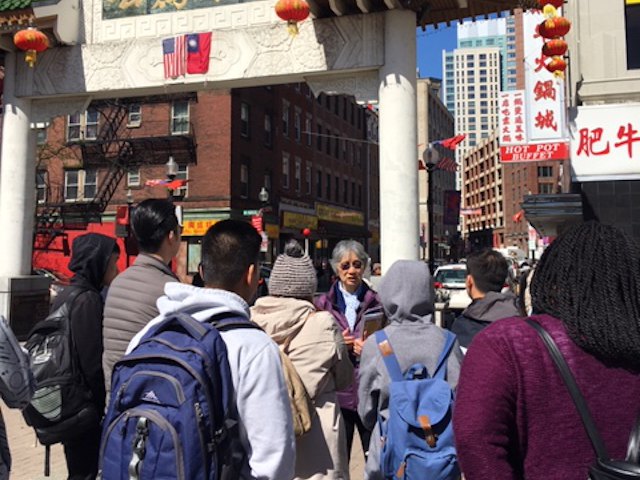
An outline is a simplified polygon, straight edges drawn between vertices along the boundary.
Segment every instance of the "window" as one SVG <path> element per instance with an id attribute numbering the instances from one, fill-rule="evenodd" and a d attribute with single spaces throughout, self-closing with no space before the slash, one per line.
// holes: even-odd
<path id="1" fill-rule="evenodd" d="M 307 140 L 307 146 L 311 147 L 312 145 L 312 123 L 311 118 L 306 118 L 305 125 L 305 129 Z"/>
<path id="2" fill-rule="evenodd" d="M 182 165 L 178 163 L 178 168 L 177 172 L 176 179 L 183 180 L 188 180 L 188 168 L 187 164 Z M 188 187 L 186 183 L 185 186 L 177 189 L 173 191 L 173 196 L 180 197 L 186 197 L 188 193 Z"/>
<path id="3" fill-rule="evenodd" d="M 317 170 L 316 175 L 316 195 L 318 198 L 322 198 L 322 175 L 323 175 L 321 170 Z"/>
<path id="4" fill-rule="evenodd" d="M 263 185 L 267 191 L 268 192 L 270 192 L 272 187 L 272 180 L 271 182 L 272 177 L 271 172 L 268 172 L 264 174 L 264 181 Z"/>
<path id="5" fill-rule="evenodd" d="M 139 127 L 141 124 L 141 104 L 132 104 L 128 106 L 128 114 L 127 127 Z"/>
<path id="6" fill-rule="evenodd" d="M 322 149 L 322 143 L 323 139 L 322 134 L 322 127 L 319 123 L 317 126 L 317 135 L 316 146 L 318 151 L 321 151 Z"/>
<path id="7" fill-rule="evenodd" d="M 36 173 L 37 203 L 45 203 L 47 199 L 47 178 L 48 174 L 46 170 L 38 170 Z"/>
<path id="8" fill-rule="evenodd" d="M 249 168 L 247 163 L 243 163 L 240 167 L 240 194 L 242 198 L 249 198 Z"/>
<path id="9" fill-rule="evenodd" d="M 340 181 L 338 176 L 335 176 L 335 184 L 334 195 L 334 199 L 337 203 L 340 199 L 339 195 Z"/>
<path id="10" fill-rule="evenodd" d="M 288 102 L 283 101 L 282 112 L 282 125 L 283 135 L 288 137 L 289 133 L 289 106 Z"/>
<path id="11" fill-rule="evenodd" d="M 627 69 L 640 69 L 640 4 L 636 3 L 632 4 L 630 0 L 626 0 L 625 13 L 626 21 L 625 25 L 626 31 L 627 67 Z"/>
<path id="12" fill-rule="evenodd" d="M 287 153 L 283 153 L 282 162 L 282 186 L 285 190 L 289 188 L 289 177 L 290 173 L 289 156 Z"/>
<path id="13" fill-rule="evenodd" d="M 68 116 L 67 127 L 67 141 L 93 140 L 97 139 L 98 129 L 98 120 L 99 114 L 96 109 L 89 109 L 82 113 L 76 113 Z"/>
<path id="14" fill-rule="evenodd" d="M 331 153 L 332 133 L 331 132 L 327 127 L 326 134 L 325 151 L 327 155 L 330 155 Z"/>
<path id="15" fill-rule="evenodd" d="M 538 177 L 549 178 L 549 177 L 553 177 L 553 167 L 549 166 L 539 166 L 537 169 L 538 173 Z"/>
<path id="16" fill-rule="evenodd" d="M 84 201 L 91 200 L 95 197 L 97 189 L 97 169 L 87 169 L 85 170 L 65 170 L 65 176 L 64 195 L 65 201 L 71 202 L 74 201 Z"/>
<path id="17" fill-rule="evenodd" d="M 242 102 L 240 108 L 240 132 L 242 137 L 249 138 L 250 136 L 250 106 L 246 103 Z"/>
<path id="18" fill-rule="evenodd" d="M 339 158 L 340 140 L 337 136 L 336 138 L 334 138 L 334 156 L 337 160 Z M 335 134 L 338 135 L 338 133 Z"/>
<path id="19" fill-rule="evenodd" d="M 46 144 L 47 140 L 47 128 L 45 127 L 39 127 L 37 128 L 36 129 L 36 141 L 38 146 L 41 146 Z"/>
<path id="20" fill-rule="evenodd" d="M 189 133 L 189 102 L 185 100 L 175 101 L 172 103 L 171 132 L 173 134 L 184 134 Z"/>
<path id="21" fill-rule="evenodd" d="M 346 205 L 348 204 L 349 195 L 348 194 L 349 181 L 346 179 L 344 179 L 343 182 L 343 204 Z"/>
<path id="22" fill-rule="evenodd" d="M 299 142 L 301 141 L 301 116 L 300 112 L 296 110 L 294 114 L 294 136 L 296 141 Z"/>
<path id="23" fill-rule="evenodd" d="M 351 203 L 354 207 L 356 204 L 356 186 L 355 182 L 352 181 L 351 184 Z"/>
<path id="24" fill-rule="evenodd" d="M 362 205 L 362 185 L 358 185 L 358 190 L 357 201 L 358 205 L 356 206 L 361 207 Z"/>
<path id="25" fill-rule="evenodd" d="M 306 193 L 307 195 L 311 195 L 312 191 L 312 165 L 307 163 L 306 168 L 305 175 L 306 189 Z"/>
<path id="26" fill-rule="evenodd" d="M 140 186 L 140 170 L 138 167 L 137 169 L 133 169 L 127 172 L 127 186 Z"/>
<path id="27" fill-rule="evenodd" d="M 326 196 L 325 196 L 327 200 L 331 200 L 331 182 L 332 180 L 331 175 L 332 174 L 328 173 L 326 175 Z"/>
<path id="28" fill-rule="evenodd" d="M 552 194 L 554 185 L 553 183 L 539 183 L 538 185 L 540 195 L 541 194 Z"/>
<path id="29" fill-rule="evenodd" d="M 273 139 L 272 134 L 272 116 L 269 114 L 265 114 L 264 119 L 264 143 L 266 146 L 271 147 Z"/>
<path id="30" fill-rule="evenodd" d="M 299 193 L 301 190 L 301 159 L 298 157 L 296 157 L 295 162 L 295 191 Z"/>

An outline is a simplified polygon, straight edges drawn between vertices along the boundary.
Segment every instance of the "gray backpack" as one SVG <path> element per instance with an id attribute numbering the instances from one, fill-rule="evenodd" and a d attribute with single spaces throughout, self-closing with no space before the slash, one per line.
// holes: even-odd
<path id="1" fill-rule="evenodd" d="M 19 344 L 14 334 L 5 318 L 0 315 L 0 394 L 8 407 L 13 408 L 24 409 L 30 402 L 33 394 L 35 385 L 30 365 L 28 353 Z"/>

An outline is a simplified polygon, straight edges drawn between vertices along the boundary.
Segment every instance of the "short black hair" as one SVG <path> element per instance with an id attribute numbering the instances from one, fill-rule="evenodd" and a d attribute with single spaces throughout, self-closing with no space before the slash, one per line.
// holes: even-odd
<path id="1" fill-rule="evenodd" d="M 169 232 L 178 230 L 179 222 L 175 212 L 175 205 L 167 199 L 148 199 L 143 201 L 134 208 L 131 220 L 131 226 L 141 252 L 148 253 L 156 253 L 160 248 L 164 239 Z"/>
<path id="2" fill-rule="evenodd" d="M 496 292 L 500 292 L 504 286 L 508 273 L 508 264 L 503 255 L 496 251 L 491 249 L 485 249 L 480 251 L 471 253 L 467 258 L 466 266 L 467 270 L 467 274 L 472 276 L 476 287 L 481 293 Z"/>
<path id="3" fill-rule="evenodd" d="M 207 286 L 214 285 L 230 290 L 240 281 L 250 265 L 257 265 L 259 261 L 261 237 L 253 226 L 246 222 L 235 220 L 225 220 L 217 223 L 208 229 L 203 239 L 202 246 L 202 261 L 204 281 Z"/>

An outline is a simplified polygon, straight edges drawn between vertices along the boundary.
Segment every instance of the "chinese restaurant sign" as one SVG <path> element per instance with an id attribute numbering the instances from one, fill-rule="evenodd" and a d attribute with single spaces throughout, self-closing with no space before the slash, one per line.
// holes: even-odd
<path id="1" fill-rule="evenodd" d="M 565 103 L 565 87 L 563 81 L 556 78 L 545 67 L 546 58 L 541 52 L 545 40 L 537 33 L 537 28 L 545 19 L 540 11 L 533 10 L 523 14 L 525 87 L 525 91 L 502 92 L 499 105 L 501 158 L 501 162 L 521 162 L 559 160 L 568 159 L 569 145 L 567 139 L 566 119 L 563 107 Z"/>
<path id="2" fill-rule="evenodd" d="M 594 181 L 628 179 L 640 179 L 640 103 L 631 104 L 626 104 L 591 106 L 578 107 L 578 111 L 575 121 L 572 125 L 572 142 L 571 146 L 572 160 L 572 176 L 575 181 Z"/>

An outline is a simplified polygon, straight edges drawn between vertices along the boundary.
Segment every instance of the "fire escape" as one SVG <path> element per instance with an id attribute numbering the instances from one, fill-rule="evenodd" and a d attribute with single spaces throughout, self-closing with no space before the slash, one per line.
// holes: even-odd
<path id="1" fill-rule="evenodd" d="M 82 168 L 96 168 L 100 170 L 98 190 L 92 200 L 67 202 L 61 191 L 52 197 L 50 202 L 38 206 L 34 232 L 34 250 L 67 250 L 54 246 L 55 239 L 62 236 L 64 245 L 68 230 L 85 230 L 89 223 L 101 221 L 102 215 L 108 206 L 122 179 L 129 170 L 146 165 L 163 165 L 171 154 L 179 163 L 196 163 L 196 144 L 192 124 L 188 134 L 145 137 L 134 137 L 126 126 L 130 103 L 145 104 L 167 102 L 167 97 L 130 100 L 125 99 L 93 102 L 90 107 L 99 111 L 99 129 L 95 139 L 78 142 L 73 148 L 78 148 L 82 159 Z"/>

